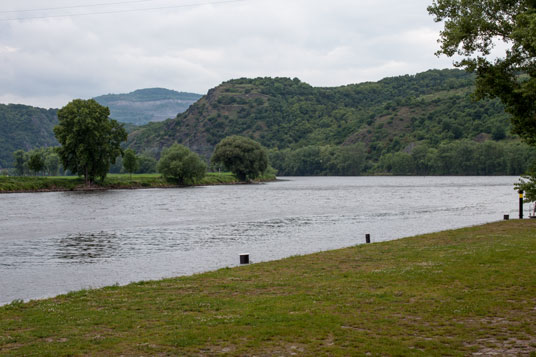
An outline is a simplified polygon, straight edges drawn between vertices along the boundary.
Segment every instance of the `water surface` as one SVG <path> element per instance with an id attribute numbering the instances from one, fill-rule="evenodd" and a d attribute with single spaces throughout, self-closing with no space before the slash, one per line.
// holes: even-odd
<path id="1" fill-rule="evenodd" d="M 92 192 L 63 192 L 3 194 L 0 198 L 0 304 L 14 300 L 47 297 L 77 289 L 182 275 L 237 265 L 239 253 L 250 253 L 252 262 L 257 262 L 364 243 L 365 233 L 370 233 L 374 242 L 383 241 L 423 233 L 499 220 L 505 214 L 517 216 L 517 195 L 513 188 L 515 177 L 289 177 L 278 182 L 256 185 L 216 186 L 174 189 L 117 190 Z"/>

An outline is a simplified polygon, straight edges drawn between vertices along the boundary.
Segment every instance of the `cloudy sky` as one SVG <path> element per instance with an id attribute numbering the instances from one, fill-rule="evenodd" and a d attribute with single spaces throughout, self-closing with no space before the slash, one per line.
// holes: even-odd
<path id="1" fill-rule="evenodd" d="M 0 8 L 0 103 L 20 103 L 44 107 L 61 107 L 74 98 L 87 98 L 109 93 L 125 93 L 139 88 L 160 87 L 203 94 L 209 89 L 229 79 L 243 77 L 273 76 L 296 77 L 315 86 L 332 86 L 378 80 L 389 76 L 413 74 L 433 68 L 451 68 L 452 59 L 433 55 L 438 48 L 437 39 L 441 25 L 435 24 L 426 10 L 431 0 L 218 0 L 23 0 L 1 0 Z"/>

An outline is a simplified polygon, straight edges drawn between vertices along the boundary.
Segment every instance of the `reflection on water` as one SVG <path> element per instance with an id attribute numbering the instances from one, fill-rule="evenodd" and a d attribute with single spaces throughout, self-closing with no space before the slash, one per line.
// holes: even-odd
<path id="1" fill-rule="evenodd" d="M 515 215 L 517 196 L 511 185 L 518 179 L 510 177 L 322 177 L 318 178 L 291 178 L 285 181 L 261 185 L 200 187 L 189 189 L 160 189 L 79 193 L 68 192 L 0 195 L 0 254 L 0 304 L 16 299 L 49 296 L 75 289 L 192 273 L 238 264 L 238 253 L 249 252 L 253 261 L 267 260 L 364 243 L 364 233 L 370 233 L 374 242 L 422 233 L 498 220 L 505 214 Z"/>
<path id="2" fill-rule="evenodd" d="M 117 256 L 120 249 L 120 238 L 116 233 L 102 231 L 97 233 L 75 234 L 64 237 L 57 240 L 57 250 L 52 254 L 51 258 L 63 262 L 71 262 L 79 264 L 88 263 L 94 263 L 100 260 Z"/>

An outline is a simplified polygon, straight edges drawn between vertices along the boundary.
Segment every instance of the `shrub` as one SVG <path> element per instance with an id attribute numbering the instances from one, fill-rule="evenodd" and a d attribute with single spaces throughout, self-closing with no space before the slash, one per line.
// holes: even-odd
<path id="1" fill-rule="evenodd" d="M 195 153 L 194 153 L 184 146 L 179 144 L 173 144 L 172 146 L 164 150 L 157 166 L 159 172 L 163 175 L 166 180 L 179 183 L 177 184 L 194 184 L 203 178 L 206 172 L 206 163 Z"/>

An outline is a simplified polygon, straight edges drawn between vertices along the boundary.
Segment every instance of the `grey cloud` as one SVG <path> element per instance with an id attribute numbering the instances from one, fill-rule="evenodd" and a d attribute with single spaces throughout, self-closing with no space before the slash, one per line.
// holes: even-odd
<path id="1" fill-rule="evenodd" d="M 145 87 L 160 86 L 179 90 L 203 93 L 223 81 L 236 77 L 279 76 L 297 77 L 315 86 L 331 86 L 380 79 L 386 76 L 399 75 L 450 66 L 451 59 L 434 57 L 439 27 L 425 11 L 429 1 L 417 0 L 402 2 L 386 1 L 342 0 L 320 1 L 249 0 L 244 2 L 215 6 L 211 5 L 155 11 L 6 22 L 0 22 L 0 64 L 4 68 L 0 75 L 0 101 L 16 100 L 23 103 L 57 108 L 73 98 L 85 98 L 111 92 L 123 92 Z M 19 8 L 23 5 L 18 1 L 2 1 L 1 10 Z M 90 2 L 86 0 L 71 2 L 52 0 L 47 2 L 47 7 Z M 186 0 L 155 0 L 154 5 L 178 5 Z M 43 7 L 42 1 L 27 1 L 24 6 Z"/>

